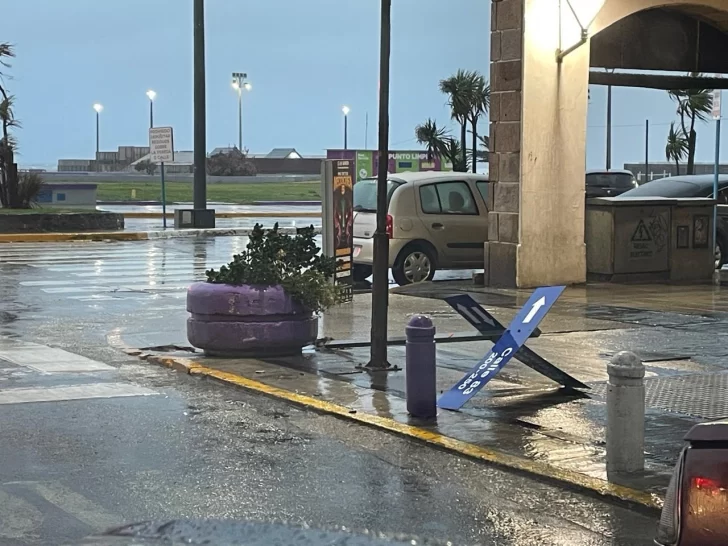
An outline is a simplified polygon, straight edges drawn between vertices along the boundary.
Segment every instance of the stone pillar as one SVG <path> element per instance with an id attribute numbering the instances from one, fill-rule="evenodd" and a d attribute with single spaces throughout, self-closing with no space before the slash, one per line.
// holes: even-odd
<path id="1" fill-rule="evenodd" d="M 586 162 L 586 113 L 588 98 L 589 43 L 585 44 L 557 64 L 555 52 L 573 37 L 559 35 L 559 3 L 539 0 L 493 0 L 491 16 L 491 62 L 490 187 L 489 240 L 485 247 L 485 282 L 493 286 L 518 287 L 581 283 L 586 280 L 586 257 L 584 241 L 584 193 Z"/>
<path id="2" fill-rule="evenodd" d="M 523 14 L 524 0 L 494 0 L 491 4 L 491 57 L 490 76 L 491 88 L 489 168 L 490 176 L 490 202 L 488 241 L 485 246 L 485 283 L 494 286 L 516 286 L 517 258 L 517 245 L 519 239 L 520 181 L 522 86 Z"/>

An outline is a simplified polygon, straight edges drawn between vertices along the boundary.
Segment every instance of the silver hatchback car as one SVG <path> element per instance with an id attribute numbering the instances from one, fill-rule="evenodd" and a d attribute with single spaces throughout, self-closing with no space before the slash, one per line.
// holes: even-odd
<path id="1" fill-rule="evenodd" d="M 437 269 L 480 269 L 484 263 L 484 244 L 488 239 L 488 220 L 487 213 L 488 177 L 483 175 L 452 172 L 409 172 L 390 175 L 388 181 L 388 202 L 387 231 L 389 239 L 389 264 L 395 281 L 400 285 L 432 280 Z M 354 209 L 354 277 L 358 282 L 367 278 L 372 274 L 373 254 L 373 237 L 376 226 L 376 179 L 363 179 L 355 184 L 353 193 Z"/>

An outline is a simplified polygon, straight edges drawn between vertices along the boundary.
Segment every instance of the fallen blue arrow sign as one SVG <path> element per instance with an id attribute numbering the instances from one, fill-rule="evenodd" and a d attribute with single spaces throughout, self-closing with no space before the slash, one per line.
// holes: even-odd
<path id="1" fill-rule="evenodd" d="M 486 356 L 466 375 L 454 386 L 439 399 L 438 406 L 443 409 L 458 410 L 487 384 L 511 359 L 518 352 L 564 290 L 565 286 L 543 287 L 536 290 L 513 320 L 508 328 Z"/>
<path id="2" fill-rule="evenodd" d="M 496 332 L 506 332 L 501 323 L 469 295 L 465 294 L 446 297 L 445 301 L 482 334 L 490 335 Z M 561 385 L 574 389 L 591 389 L 588 385 L 584 384 L 552 364 L 524 344 L 515 355 L 516 359 L 532 369 Z"/>

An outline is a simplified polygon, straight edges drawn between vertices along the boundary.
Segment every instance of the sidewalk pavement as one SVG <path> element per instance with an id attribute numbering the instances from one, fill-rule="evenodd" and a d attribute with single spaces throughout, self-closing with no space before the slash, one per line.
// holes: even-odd
<path id="1" fill-rule="evenodd" d="M 368 348 L 309 351 L 298 357 L 260 360 L 210 358 L 189 350 L 184 328 L 185 314 L 165 317 L 165 326 L 158 331 L 123 332 L 114 342 L 150 361 L 196 375 L 204 375 L 368 425 L 380 427 L 449 450 L 648 507 L 659 507 L 685 434 L 695 423 L 728 416 L 728 375 L 725 364 L 728 350 L 723 344 L 728 328 L 728 292 L 717 286 L 646 286 L 593 285 L 568 289 L 541 324 L 542 336 L 529 341 L 527 346 L 592 388 L 583 394 L 566 391 L 514 360 L 460 412 L 440 411 L 436 423 L 419 422 L 408 417 L 404 401 L 405 370 L 370 373 L 360 367 L 368 362 Z M 646 471 L 637 475 L 607 476 L 605 467 L 606 363 L 619 350 L 634 350 L 646 364 Z M 478 289 L 465 282 L 445 282 L 395 289 L 390 296 L 389 336 L 401 336 L 411 315 L 422 313 L 432 317 L 440 334 L 471 331 L 469 325 L 440 299 L 449 294 L 468 292 L 502 322 L 508 324 L 531 291 Z M 321 320 L 321 335 L 337 339 L 368 339 L 371 295 L 359 293 L 353 302 L 328 311 Z M 438 344 L 438 391 L 444 391 L 454 384 L 491 348 L 489 342 Z M 404 347 L 389 347 L 389 362 L 404 368 Z"/>

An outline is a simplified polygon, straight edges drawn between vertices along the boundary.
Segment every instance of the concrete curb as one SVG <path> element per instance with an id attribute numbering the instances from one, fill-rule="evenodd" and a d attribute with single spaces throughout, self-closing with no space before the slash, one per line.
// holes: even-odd
<path id="1" fill-rule="evenodd" d="M 216 212 L 215 217 L 218 218 L 306 218 L 321 218 L 321 212 L 315 212 L 309 211 L 303 212 L 283 211 L 279 212 L 273 211 L 266 211 L 264 212 Z M 164 216 L 162 212 L 125 212 L 123 214 L 124 218 L 137 219 L 160 219 Z M 167 218 L 174 218 L 174 212 L 166 212 Z"/>
<path id="2" fill-rule="evenodd" d="M 131 241 L 185 238 L 201 238 L 221 236 L 249 236 L 253 228 L 213 228 L 215 229 L 181 230 L 170 229 L 165 231 L 131 232 L 121 231 L 117 232 L 61 233 L 34 233 L 0 234 L 0 243 L 25 242 L 58 242 L 81 241 Z M 296 228 L 280 228 L 280 233 L 295 234 Z M 315 232 L 320 235 L 320 228 Z"/>
<path id="3" fill-rule="evenodd" d="M 660 512 L 664 501 L 654 494 L 610 483 L 603 480 L 490 448 L 485 448 L 391 419 L 357 411 L 332 403 L 269 385 L 235 374 L 207 367 L 189 358 L 162 356 L 145 354 L 138 350 L 125 348 L 124 352 L 152 363 L 192 375 L 207 377 L 257 393 L 292 403 L 305 408 L 383 430 L 419 441 L 440 449 L 561 484 L 573 489 L 648 509 L 652 512 Z"/>

